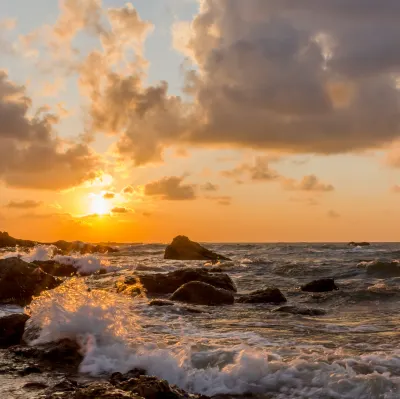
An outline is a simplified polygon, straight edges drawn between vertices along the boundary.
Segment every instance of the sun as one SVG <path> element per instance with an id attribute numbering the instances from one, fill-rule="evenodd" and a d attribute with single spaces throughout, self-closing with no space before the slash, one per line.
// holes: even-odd
<path id="1" fill-rule="evenodd" d="M 92 214 L 102 215 L 107 214 L 110 212 L 110 206 L 109 202 L 100 195 L 93 195 L 91 199 L 90 210 Z"/>

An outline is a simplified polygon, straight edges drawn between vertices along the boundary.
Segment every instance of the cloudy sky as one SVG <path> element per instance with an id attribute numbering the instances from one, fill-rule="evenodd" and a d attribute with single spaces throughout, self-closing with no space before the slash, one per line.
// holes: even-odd
<path id="1" fill-rule="evenodd" d="M 126 4 L 126 0 L 15 0 L 0 3 L 0 229 L 18 237 L 49 241 L 58 239 L 98 241 L 168 241 L 180 233 L 200 241 L 399 241 L 400 210 L 400 1 L 390 0 L 136 0 Z"/>

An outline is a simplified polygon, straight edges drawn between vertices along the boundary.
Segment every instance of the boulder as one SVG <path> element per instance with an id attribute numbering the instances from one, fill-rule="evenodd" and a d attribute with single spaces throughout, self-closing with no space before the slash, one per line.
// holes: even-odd
<path id="1" fill-rule="evenodd" d="M 131 275 L 125 279 L 125 284 L 133 284 L 140 283 L 149 294 L 160 294 L 170 294 L 174 292 L 183 285 L 192 281 L 201 281 L 217 288 L 221 288 L 229 291 L 236 292 L 237 290 L 235 285 L 231 278 L 226 273 L 213 273 L 205 269 L 186 268 L 167 273 L 145 274 L 137 274 L 134 280 Z"/>
<path id="2" fill-rule="evenodd" d="M 368 274 L 377 277 L 385 278 L 396 277 L 400 277 L 400 262 L 396 260 L 393 261 L 389 260 L 375 260 L 377 261 L 366 262 L 365 267 Z"/>
<path id="3" fill-rule="evenodd" d="M 0 318 L 0 348 L 5 348 L 10 346 L 17 345 L 21 343 L 23 334 L 24 332 L 25 324 L 30 317 L 25 314 L 11 314 Z"/>
<path id="4" fill-rule="evenodd" d="M 184 302 L 194 304 L 213 306 L 216 305 L 229 305 L 234 303 L 234 297 L 232 292 L 222 289 L 217 288 L 209 284 L 202 282 L 197 281 L 193 281 L 183 285 L 178 289 L 171 295 L 170 300 Z"/>
<path id="5" fill-rule="evenodd" d="M 274 304 L 280 303 L 288 301 L 287 300 L 280 290 L 275 287 L 268 287 L 252 292 L 246 295 L 242 295 L 237 301 L 239 303 L 276 303 Z"/>
<path id="6" fill-rule="evenodd" d="M 77 270 L 74 266 L 70 265 L 66 265 L 57 263 L 58 262 L 51 260 L 47 260 L 49 261 L 33 261 L 32 263 L 36 265 L 42 269 L 45 272 L 51 275 L 59 277 L 69 277 L 77 274 Z"/>
<path id="7" fill-rule="evenodd" d="M 347 244 L 350 246 L 356 247 L 358 246 L 362 247 L 366 246 L 370 246 L 371 244 L 367 242 L 351 242 Z"/>
<path id="8" fill-rule="evenodd" d="M 301 285 L 301 290 L 307 292 L 327 292 L 337 290 L 339 289 L 332 278 L 325 278 L 327 279 L 323 279 L 315 280 L 306 284 L 302 286 Z"/>
<path id="9" fill-rule="evenodd" d="M 301 307 L 286 305 L 277 308 L 272 311 L 275 312 L 280 312 L 294 314 L 298 315 L 315 316 L 325 315 L 326 311 L 322 309 L 310 308 Z"/>
<path id="10" fill-rule="evenodd" d="M 43 291 L 49 289 L 53 289 L 61 283 L 61 280 L 55 278 L 34 265 L 25 262 L 18 258 L 8 258 L 0 260 L 0 303 L 10 303 L 14 304 L 25 305 L 31 302 L 33 296 L 37 296 Z"/>
<path id="11" fill-rule="evenodd" d="M 191 241 L 188 237 L 184 236 L 178 236 L 173 239 L 171 244 L 167 246 L 165 250 L 164 259 L 177 260 L 209 260 L 213 261 L 226 260 L 231 260 L 224 256 L 211 251 L 201 246 L 199 243 Z"/>

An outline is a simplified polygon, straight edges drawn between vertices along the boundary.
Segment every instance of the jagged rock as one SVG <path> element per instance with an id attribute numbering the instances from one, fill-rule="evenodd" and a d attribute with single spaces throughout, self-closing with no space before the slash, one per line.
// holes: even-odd
<path id="1" fill-rule="evenodd" d="M 229 291 L 222 289 L 216 288 L 212 285 L 197 281 L 193 281 L 186 284 L 182 285 L 179 289 L 174 292 L 170 298 L 170 300 L 175 301 L 185 302 L 195 304 L 212 306 L 217 305 L 229 305 L 234 303 L 234 297 L 231 291 Z"/>
<path id="2" fill-rule="evenodd" d="M 24 331 L 26 321 L 30 318 L 27 314 L 12 314 L 7 316 L 0 318 L 0 347 L 5 348 L 14 345 L 20 344 L 21 342 Z"/>
<path id="3" fill-rule="evenodd" d="M 51 260 L 47 260 L 49 261 L 33 261 L 32 263 L 38 266 L 45 272 L 51 275 L 59 277 L 69 277 L 77 274 L 77 270 L 74 266 L 70 265 L 66 265 L 57 263 L 58 262 Z"/>
<path id="4" fill-rule="evenodd" d="M 124 391 L 120 389 L 115 388 L 112 384 L 108 383 L 100 382 L 102 383 L 93 383 L 88 386 L 84 388 L 79 389 L 75 392 L 73 396 L 67 396 L 75 399 L 144 399 L 133 393 Z M 66 399 L 66 396 L 62 397 Z"/>
<path id="5" fill-rule="evenodd" d="M 167 246 L 166 251 L 165 249 L 164 259 L 179 260 L 210 260 L 214 261 L 225 260 L 231 260 L 224 256 L 211 251 L 201 246 L 199 243 L 191 241 L 188 237 L 184 236 L 178 236 L 173 239 L 171 244 Z"/>
<path id="6" fill-rule="evenodd" d="M 62 281 L 46 273 L 42 270 L 34 265 L 25 262 L 18 258 L 9 258 L 0 260 L 0 303 L 10 303 L 24 305 L 29 304 L 33 296 L 39 295 L 43 290 L 52 289 L 59 285 Z"/>
<path id="7" fill-rule="evenodd" d="M 169 294 L 174 292 L 183 285 L 192 281 L 201 281 L 217 288 L 221 288 L 226 290 L 236 292 L 236 287 L 229 275 L 222 273 L 212 273 L 205 269 L 201 269 L 187 268 L 164 274 L 163 273 L 151 274 L 139 274 L 135 277 L 130 276 L 125 279 L 125 284 L 135 284 L 139 282 L 149 294 Z"/>
<path id="8" fill-rule="evenodd" d="M 315 280 L 304 285 L 300 287 L 302 291 L 311 292 L 327 292 L 337 290 L 339 289 L 332 278 L 326 278 L 328 279 L 323 279 Z"/>
<path id="9" fill-rule="evenodd" d="M 237 301 L 239 303 L 254 303 L 252 304 L 261 303 L 276 303 L 274 304 L 285 302 L 287 301 L 285 297 L 279 289 L 275 287 L 268 287 L 252 292 L 246 295 L 242 295 Z"/>
<path id="10" fill-rule="evenodd" d="M 400 277 L 400 262 L 396 260 L 393 261 L 389 260 L 374 260 L 376 261 L 367 262 L 363 265 L 366 268 L 367 274 L 372 275 L 378 277 L 386 278 L 391 277 Z"/>
<path id="11" fill-rule="evenodd" d="M 359 246 L 363 247 L 364 246 L 370 246 L 371 244 L 367 242 L 351 242 L 347 244 L 350 246 L 355 246 L 353 247 Z"/>
<path id="12" fill-rule="evenodd" d="M 17 246 L 31 248 L 29 247 L 34 247 L 36 244 L 36 242 L 28 240 L 22 240 L 12 237 L 6 232 L 1 232 L 0 230 L 0 248 L 11 247 L 15 247 Z"/>
<path id="13" fill-rule="evenodd" d="M 286 305 L 287 306 L 282 306 L 273 310 L 273 312 L 279 312 L 295 314 L 299 315 L 316 316 L 325 315 L 326 311 L 322 309 L 310 308 L 306 308 L 294 306 Z"/>

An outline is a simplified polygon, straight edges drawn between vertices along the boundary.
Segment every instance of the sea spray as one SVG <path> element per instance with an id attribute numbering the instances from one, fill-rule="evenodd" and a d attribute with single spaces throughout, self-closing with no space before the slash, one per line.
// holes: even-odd
<path id="1" fill-rule="evenodd" d="M 211 395 L 227 393 L 242 394 L 246 392 L 263 393 L 274 393 L 277 398 L 348 399 L 393 399 L 398 398 L 400 386 L 400 352 L 384 353 L 373 353 L 366 355 L 348 356 L 342 351 L 329 350 L 320 346 L 315 350 L 308 346 L 277 346 L 268 352 L 263 346 L 248 347 L 244 344 L 233 346 L 222 346 L 218 348 L 205 344 L 204 339 L 199 343 L 195 338 L 207 332 L 190 326 L 189 321 L 179 317 L 169 326 L 170 334 L 175 333 L 178 340 L 171 344 L 167 335 L 148 328 L 153 322 L 148 306 L 144 300 L 101 290 L 89 290 L 83 279 L 73 278 L 61 286 L 36 298 L 30 307 L 32 317 L 27 328 L 38 331 L 30 340 L 31 345 L 55 341 L 64 338 L 76 340 L 81 346 L 84 358 L 80 367 L 81 372 L 96 375 L 118 371 L 125 372 L 134 367 L 145 368 L 149 373 L 189 391 Z"/>

